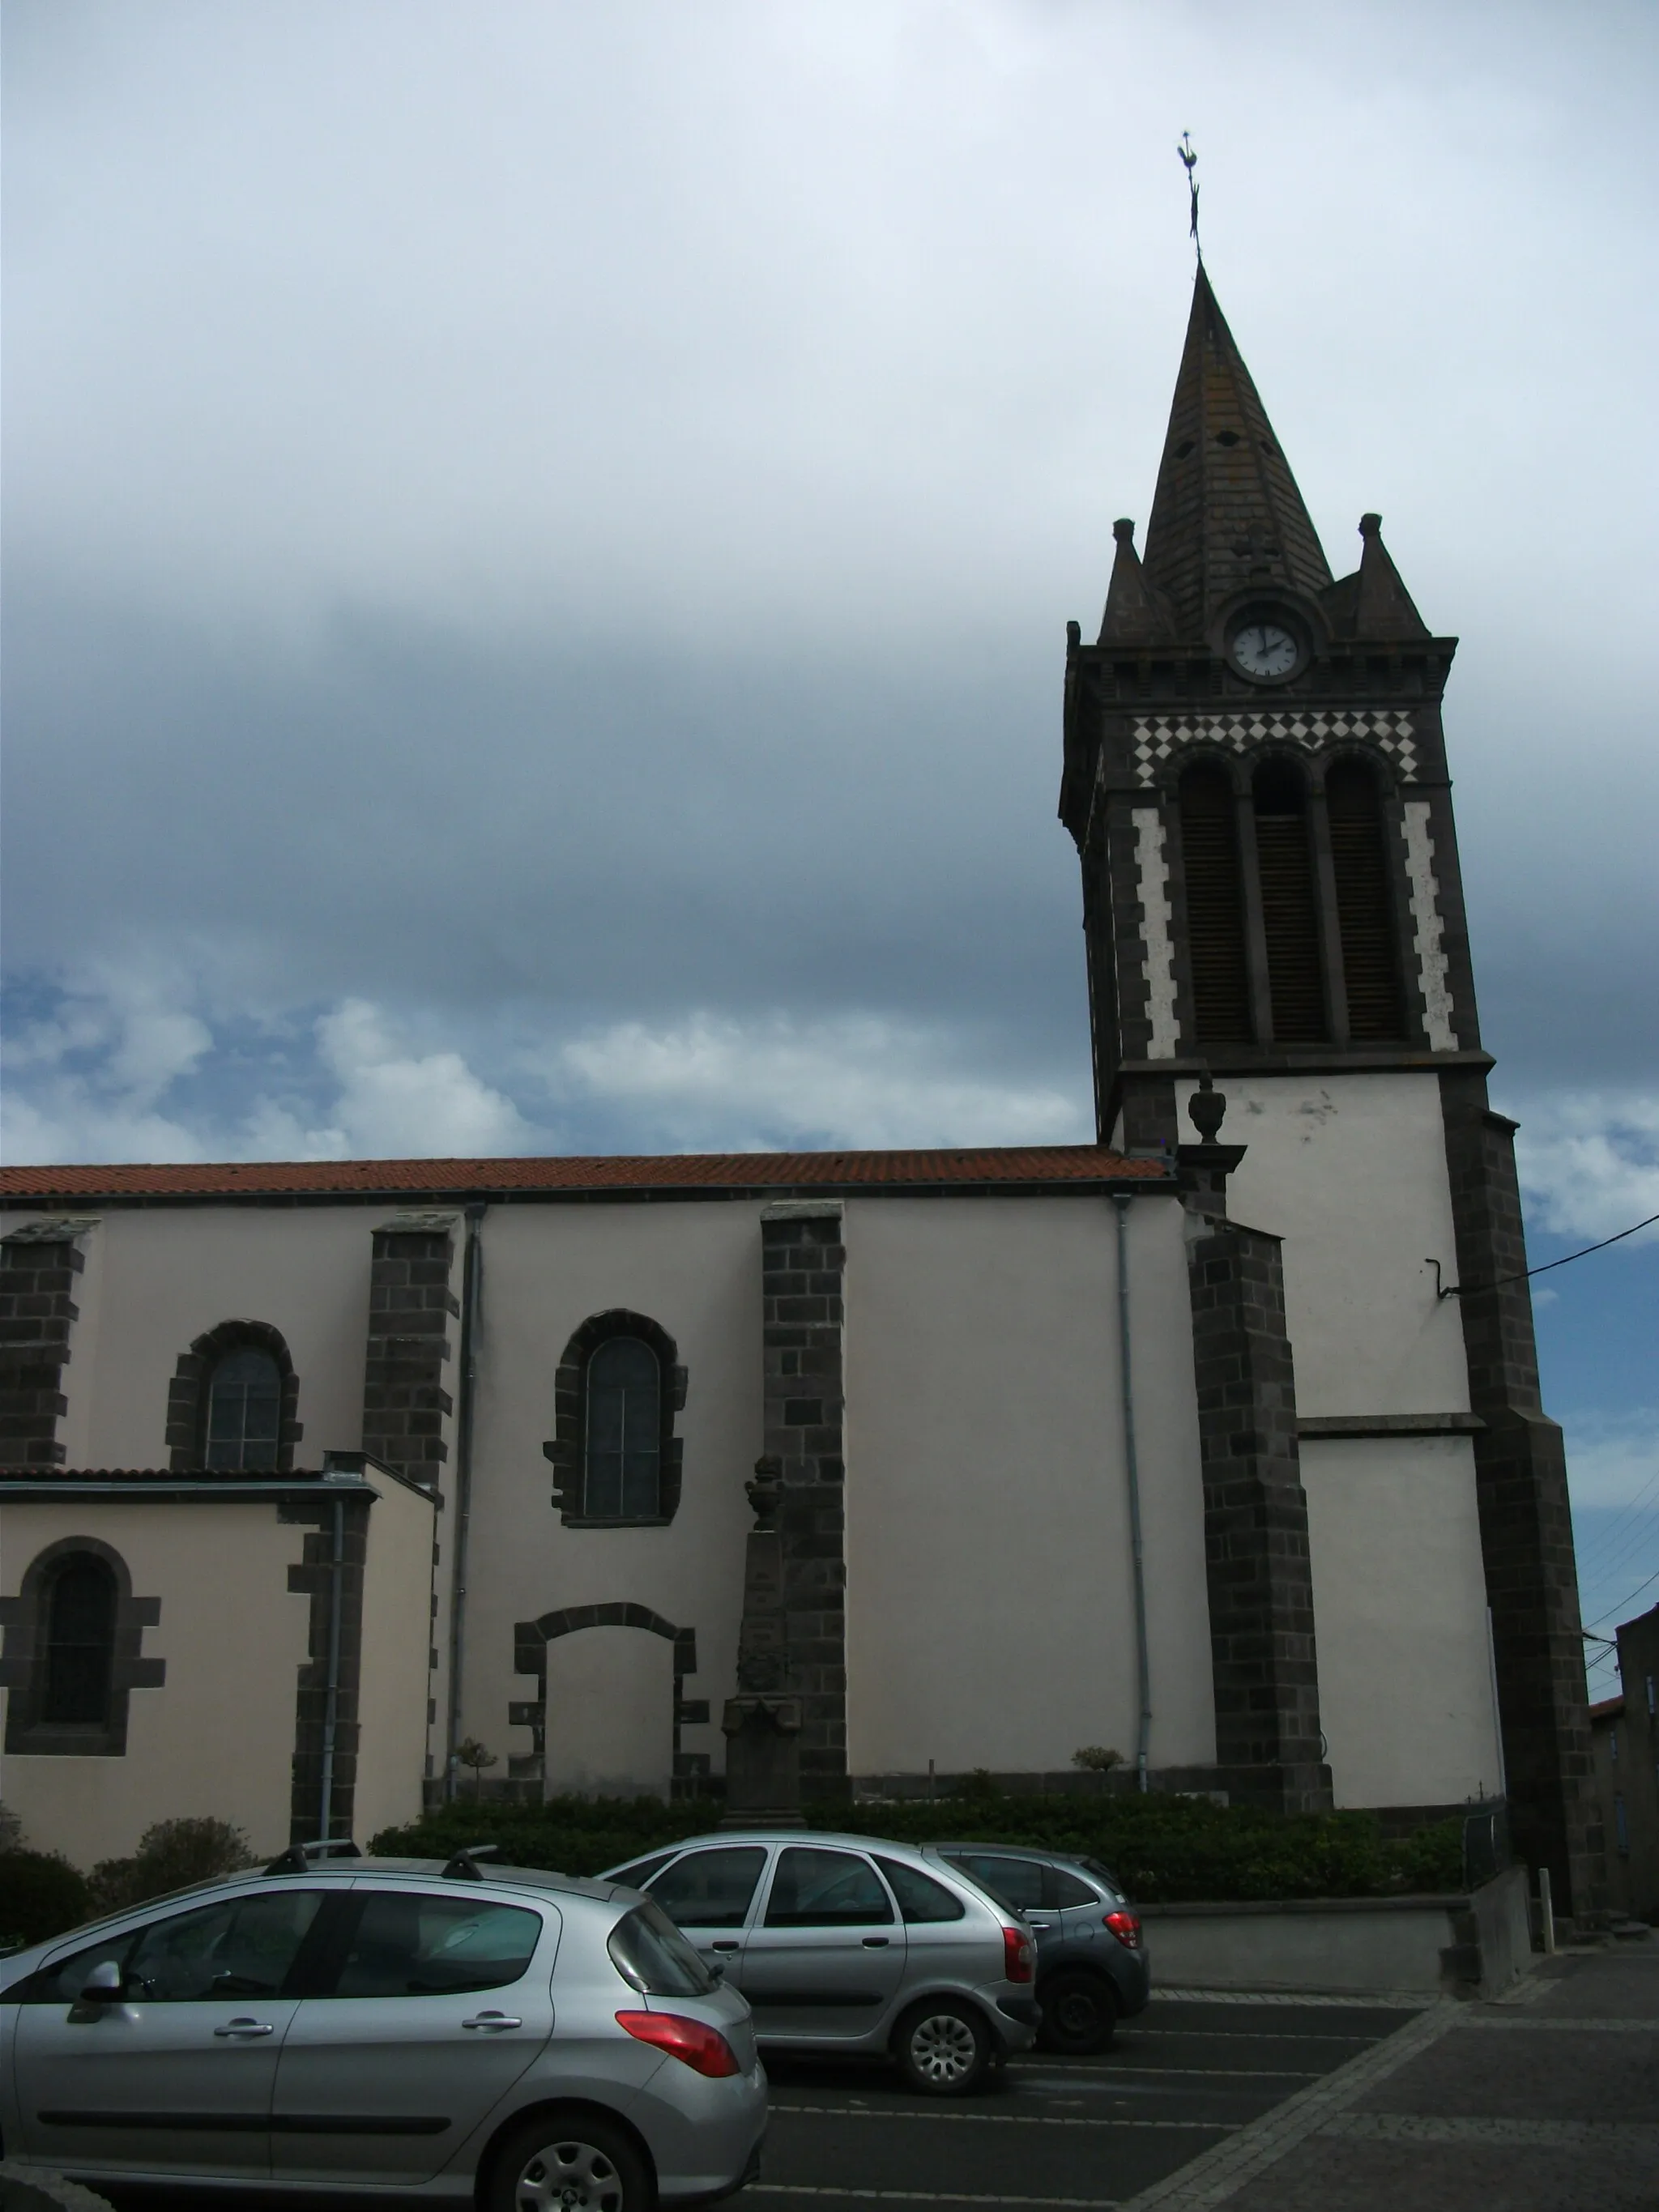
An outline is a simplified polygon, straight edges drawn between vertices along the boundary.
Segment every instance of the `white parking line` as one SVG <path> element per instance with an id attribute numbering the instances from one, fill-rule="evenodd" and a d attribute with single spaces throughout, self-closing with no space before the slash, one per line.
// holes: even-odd
<path id="1" fill-rule="evenodd" d="M 1601 2018 L 1567 2016 L 1522 2016 L 1470 2014 L 1459 2020 L 1458 2027 L 1539 2034 L 1559 2032 L 1624 2033 L 1659 2033 L 1659 2020 L 1618 2017 Z"/>
<path id="2" fill-rule="evenodd" d="M 1659 2123 L 1607 2121 L 1571 2122 L 1352 2112 L 1336 2116 L 1317 2130 L 1320 2136 L 1356 2140 L 1549 2148 L 1583 2151 L 1610 2144 L 1659 2150 Z"/>
<path id="3" fill-rule="evenodd" d="M 1194 1987 L 1158 1987 L 1154 1991 L 1153 2002 L 1176 2001 L 1257 2007 L 1328 2008 L 1355 2008 L 1423 2011 L 1433 2000 L 1419 1993 L 1396 1990 L 1362 1993 L 1259 1992 Z"/>
<path id="4" fill-rule="evenodd" d="M 994 2196 L 920 2191 L 915 2189 L 888 2190 L 757 2183 L 750 2185 L 744 2194 L 750 2197 L 774 2196 L 824 2198 L 859 2202 L 929 2203 L 1037 2208 L 1072 2208 L 1073 2212 L 1116 2212 L 1122 2200 L 1052 2197 L 1015 2196 L 1000 2192 Z"/>
<path id="5" fill-rule="evenodd" d="M 769 2108 L 773 2113 L 785 2112 L 815 2117 L 845 2117 L 957 2124 L 1020 2125 L 1054 2128 L 1127 2128 L 1199 2130 L 1221 2135 L 1236 2131 L 1243 2123 L 1133 2117 L 1103 2118 L 1078 2118 L 1040 2113 L 1018 2114 L 853 2106 L 789 2105 L 773 2100 Z"/>

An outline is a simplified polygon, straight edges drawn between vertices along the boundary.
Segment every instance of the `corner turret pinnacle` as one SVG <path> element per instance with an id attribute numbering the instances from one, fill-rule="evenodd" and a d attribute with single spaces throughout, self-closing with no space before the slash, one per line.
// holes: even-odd
<path id="1" fill-rule="evenodd" d="M 1121 518 L 1113 524 L 1116 550 L 1098 641 L 1102 645 L 1150 644 L 1170 641 L 1175 634 L 1168 615 L 1150 587 L 1133 544 L 1133 521 Z"/>
<path id="2" fill-rule="evenodd" d="M 1235 592 L 1276 584 L 1317 597 L 1333 580 L 1321 544 L 1264 408 L 1200 264 L 1146 538 L 1144 582 L 1170 611 L 1176 633 L 1184 640 L 1201 640 L 1216 608 Z"/>
<path id="3" fill-rule="evenodd" d="M 1369 512 L 1359 519 L 1362 551 L 1359 570 L 1332 585 L 1323 595 L 1323 603 L 1336 635 L 1362 641 L 1394 643 L 1430 635 L 1381 538 L 1381 515 Z"/>

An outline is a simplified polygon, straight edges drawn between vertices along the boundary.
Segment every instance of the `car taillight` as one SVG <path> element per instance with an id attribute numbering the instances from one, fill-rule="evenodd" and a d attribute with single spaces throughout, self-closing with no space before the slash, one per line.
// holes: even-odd
<path id="1" fill-rule="evenodd" d="M 633 2038 L 654 2045 L 682 2061 L 700 2075 L 719 2079 L 735 2075 L 740 2071 L 738 2057 L 727 2040 L 717 2029 L 693 2019 L 672 2014 L 624 2009 L 616 2014 L 617 2023 Z"/>
<path id="2" fill-rule="evenodd" d="M 1023 1931 L 1014 1927 L 1005 1924 L 1002 1929 L 1005 1959 L 1005 1978 L 1011 1983 L 1030 1983 L 1033 1978 L 1033 1950 L 1030 1937 Z"/>
<path id="3" fill-rule="evenodd" d="M 1139 1947 L 1141 1937 L 1141 1925 L 1137 1916 L 1130 1912 L 1113 1910 L 1103 1917 L 1103 1925 L 1126 1948 L 1135 1948 Z"/>

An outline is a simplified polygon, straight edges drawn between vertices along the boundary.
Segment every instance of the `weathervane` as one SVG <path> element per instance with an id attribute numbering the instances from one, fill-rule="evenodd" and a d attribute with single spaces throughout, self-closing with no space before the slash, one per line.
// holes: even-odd
<path id="1" fill-rule="evenodd" d="M 1191 146 L 1189 133 L 1183 131 L 1182 139 L 1177 148 L 1178 156 L 1185 167 L 1189 193 L 1190 210 L 1189 231 L 1200 266 L 1202 258 L 1199 229 L 1199 187 L 1194 174 L 1198 156 Z"/>

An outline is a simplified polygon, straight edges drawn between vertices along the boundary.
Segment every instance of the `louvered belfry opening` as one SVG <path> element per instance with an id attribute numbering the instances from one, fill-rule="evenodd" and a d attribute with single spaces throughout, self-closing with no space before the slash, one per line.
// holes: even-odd
<path id="1" fill-rule="evenodd" d="M 1199 1046 L 1248 1042 L 1251 1037 L 1243 896 L 1234 797 L 1226 771 L 1213 763 L 1200 763 L 1187 770 L 1180 784 L 1181 832 L 1196 1035 Z"/>
<path id="2" fill-rule="evenodd" d="M 1406 1034 L 1399 957 L 1390 904 L 1387 854 L 1381 795 L 1374 775 L 1363 762 L 1349 757 L 1334 764 L 1325 782 L 1351 1039 L 1356 1042 L 1394 1042 Z"/>
<path id="3" fill-rule="evenodd" d="M 1252 785 L 1263 922 L 1274 1042 L 1280 1043 L 1328 1042 L 1306 783 L 1299 769 L 1289 761 L 1269 760 L 1257 768 Z"/>

